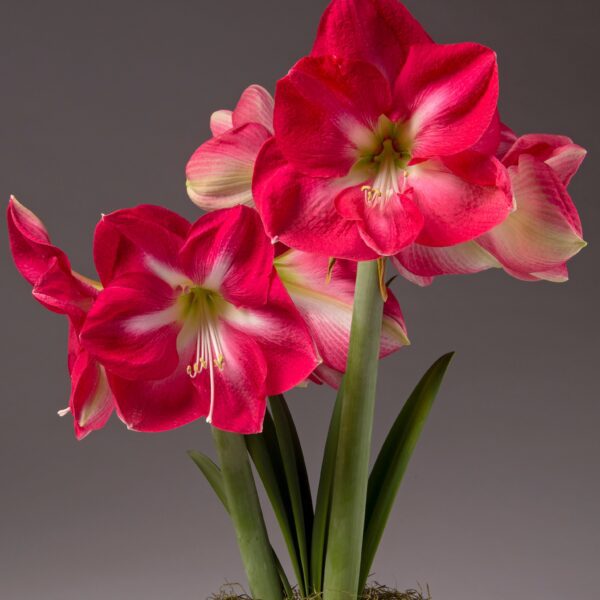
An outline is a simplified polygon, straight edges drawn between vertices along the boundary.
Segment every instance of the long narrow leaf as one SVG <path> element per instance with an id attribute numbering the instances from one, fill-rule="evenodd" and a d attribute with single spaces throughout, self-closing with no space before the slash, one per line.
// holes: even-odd
<path id="1" fill-rule="evenodd" d="M 300 559 L 291 506 L 286 480 L 273 420 L 267 410 L 263 426 L 263 433 L 245 436 L 247 448 L 262 482 L 272 507 L 288 550 L 293 568 L 299 584 L 301 592 L 305 594 L 303 571 Z"/>
<path id="2" fill-rule="evenodd" d="M 197 451 L 191 450 L 187 453 L 204 475 L 215 492 L 227 512 L 229 513 L 222 474 L 218 466 L 207 456 Z M 293 598 L 293 591 L 286 574 L 274 549 L 273 554 L 278 574 L 287 599 Z"/>
<path id="3" fill-rule="evenodd" d="M 331 502 L 331 493 L 333 481 L 335 462 L 335 456 L 338 444 L 341 407 L 341 393 L 338 392 L 331 418 L 324 451 L 316 502 L 313 529 L 311 553 L 311 564 L 312 592 L 317 593 L 322 593 L 324 569 L 324 560 L 326 549 Z"/>
<path id="4" fill-rule="evenodd" d="M 307 592 L 310 588 L 310 573 L 309 550 L 314 516 L 309 482 L 304 459 L 296 429 L 283 395 L 269 397 L 270 405 L 282 459 L 292 510 L 298 544 L 298 548 L 303 571 L 303 587 Z"/>
<path id="5" fill-rule="evenodd" d="M 392 427 L 383 445 L 370 475 L 367 498 L 367 508 L 365 518 L 365 531 L 361 564 L 360 591 L 364 589 L 381 538 L 408 463 L 418 440 L 445 373 L 454 353 L 450 353 L 443 356 L 434 363 L 422 378 L 410 396 Z"/>
<path id="6" fill-rule="evenodd" d="M 224 484 L 219 467 L 207 456 L 197 451 L 191 450 L 187 453 L 204 475 L 226 510 L 229 512 Z"/>

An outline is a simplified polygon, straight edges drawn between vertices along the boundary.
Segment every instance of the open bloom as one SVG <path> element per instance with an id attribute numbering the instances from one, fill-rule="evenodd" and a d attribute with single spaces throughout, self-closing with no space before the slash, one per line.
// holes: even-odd
<path id="1" fill-rule="evenodd" d="M 329 273 L 327 257 L 284 248 L 275 258 L 275 267 L 282 282 L 293 301 L 306 322 L 323 362 L 318 366 L 313 374 L 313 378 L 337 387 L 346 368 L 356 275 L 356 263 L 344 260 L 337 260 Z M 380 357 L 387 356 L 408 343 L 405 324 L 399 304 L 390 290 L 384 306 L 380 353 Z"/>
<path id="2" fill-rule="evenodd" d="M 434 276 L 445 274 L 472 273 L 495 267 L 502 268 L 509 274 L 519 279 L 531 281 L 542 280 L 561 282 L 568 278 L 567 261 L 585 246 L 579 216 L 566 188 L 587 153 L 565 136 L 538 134 L 529 134 L 518 138 L 505 127 L 503 134 L 504 143 L 499 146 L 498 153 L 510 176 L 514 198 L 514 209 L 505 221 L 473 241 L 446 248 L 433 248 L 415 244 L 401 251 L 394 260 L 401 273 L 411 280 L 421 285 L 429 284 Z"/>
<path id="3" fill-rule="evenodd" d="M 91 357 L 80 344 L 79 335 L 87 314 L 92 306 L 101 288 L 100 283 L 89 279 L 72 270 L 69 260 L 64 252 L 52 244 L 45 227 L 39 218 L 11 196 L 7 212 L 7 220 L 11 249 L 17 269 L 31 285 L 34 298 L 51 311 L 66 315 L 69 321 L 68 367 L 72 383 L 68 408 L 60 411 L 61 415 L 70 412 L 73 416 L 76 438 L 81 439 L 93 430 L 103 427 L 113 412 L 114 402 L 104 367 Z"/>
<path id="4" fill-rule="evenodd" d="M 212 210 L 229 207 L 239 204 L 253 205 L 251 185 L 255 160 L 262 145 L 273 134 L 273 99 L 265 89 L 257 85 L 252 85 L 244 91 L 234 111 L 220 110 L 212 114 L 210 123 L 213 138 L 201 145 L 192 156 L 186 167 L 187 190 L 191 200 L 204 210 Z"/>
<path id="5" fill-rule="evenodd" d="M 497 136 L 496 109 L 498 93 L 498 79 L 495 53 L 475 43 L 444 45 L 433 44 L 425 32 L 396 0 L 334 0 L 324 16 L 311 56 L 301 59 L 277 85 L 274 114 L 274 137 L 264 143 L 256 161 L 253 185 L 254 199 L 268 234 L 293 248 L 357 260 L 393 255 L 415 241 L 428 246 L 447 246 L 471 240 L 503 221 L 511 208 L 508 178 L 498 160 L 488 152 L 487 138 Z"/>
<path id="6" fill-rule="evenodd" d="M 264 234 L 259 218 L 254 210 L 241 206 L 203 216 L 192 226 L 179 216 L 159 207 L 141 206 L 134 209 L 121 210 L 104 217 L 96 230 L 95 259 L 104 288 L 89 314 L 82 332 L 83 345 L 109 369 L 109 380 L 122 416 L 131 429 L 157 431 L 174 428 L 204 415 L 215 427 L 240 433 L 255 433 L 261 431 L 267 396 L 283 392 L 307 378 L 319 362 L 308 330 L 273 269 L 273 248 Z"/>

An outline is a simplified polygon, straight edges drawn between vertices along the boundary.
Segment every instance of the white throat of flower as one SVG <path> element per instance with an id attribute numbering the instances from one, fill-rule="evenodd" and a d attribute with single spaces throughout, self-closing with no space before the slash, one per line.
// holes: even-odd
<path id="1" fill-rule="evenodd" d="M 185 322 L 196 330 L 196 344 L 195 359 L 193 363 L 187 366 L 186 372 L 193 380 L 207 370 L 210 384 L 210 408 L 206 421 L 212 424 L 215 401 L 215 368 L 223 370 L 225 362 L 223 346 L 220 337 L 218 323 L 218 316 L 224 302 L 223 298 L 216 292 L 198 287 L 183 287 L 181 299 L 183 306 Z"/>

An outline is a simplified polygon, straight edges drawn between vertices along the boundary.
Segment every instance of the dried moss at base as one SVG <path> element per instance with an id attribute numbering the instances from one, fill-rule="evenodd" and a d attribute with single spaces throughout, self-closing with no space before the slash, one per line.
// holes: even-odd
<path id="1" fill-rule="evenodd" d="M 415 590 L 399 591 L 373 582 L 366 590 L 361 600 L 432 600 L 428 586 L 423 590 Z M 210 596 L 208 600 L 254 600 L 244 590 L 242 586 L 238 584 L 227 584 L 221 588 L 219 592 Z M 322 594 L 316 594 L 308 597 L 306 600 L 321 600 Z M 300 595 L 295 595 L 293 600 L 304 600 Z"/>

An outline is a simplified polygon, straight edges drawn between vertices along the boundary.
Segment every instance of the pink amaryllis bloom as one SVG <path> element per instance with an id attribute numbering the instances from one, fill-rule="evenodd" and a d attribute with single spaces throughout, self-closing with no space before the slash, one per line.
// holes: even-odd
<path id="1" fill-rule="evenodd" d="M 262 144 L 273 135 L 273 98 L 265 89 L 258 85 L 252 85 L 244 91 L 234 111 L 220 110 L 212 114 L 210 122 L 213 138 L 201 145 L 193 154 L 186 167 L 187 190 L 191 200 L 201 208 L 208 211 L 240 204 L 253 205 L 251 185 L 255 161 Z"/>
<path id="2" fill-rule="evenodd" d="M 158 207 L 142 206 L 106 215 L 96 230 L 95 260 L 104 287 L 87 318 L 82 333 L 83 346 L 109 369 L 109 379 L 120 413 L 130 428 L 145 431 L 159 431 L 173 428 L 204 416 L 217 428 L 247 434 L 261 431 L 268 395 L 284 392 L 307 378 L 320 362 L 307 328 L 280 281 L 273 267 L 273 247 L 264 233 L 257 212 L 243 205 L 202 216 L 193 226 L 174 213 Z"/>
<path id="3" fill-rule="evenodd" d="M 114 402 L 104 367 L 94 359 L 81 347 L 79 335 L 87 314 L 95 301 L 101 287 L 100 283 L 87 278 L 73 270 L 65 253 L 52 244 L 45 227 L 38 217 L 12 197 L 8 203 L 7 219 L 11 250 L 17 269 L 32 286 L 32 293 L 35 299 L 51 311 L 66 315 L 69 320 L 68 367 L 71 378 L 71 391 L 68 408 L 58 412 L 62 415 L 72 413 L 76 437 L 81 439 L 91 432 L 104 426 L 113 412 Z"/>
<path id="4" fill-rule="evenodd" d="M 364 260 L 393 255 L 415 241 L 428 246 L 448 246 L 471 240 L 503 221 L 512 206 L 506 171 L 489 151 L 490 140 L 499 136 L 496 115 L 498 84 L 496 57 L 492 51 L 474 43 L 436 45 L 397 0 L 334 0 L 324 15 L 311 56 L 301 59 L 277 85 L 274 114 L 274 137 L 263 144 L 256 162 L 253 185 L 254 199 L 268 235 L 293 248 L 337 257 Z"/>
<path id="5" fill-rule="evenodd" d="M 563 135 L 529 134 L 518 138 L 507 128 L 503 129 L 503 140 L 498 149 L 498 154 L 510 176 L 514 198 L 514 209 L 505 221 L 473 241 L 446 248 L 433 248 L 415 244 L 401 251 L 394 259 L 399 270 L 405 277 L 421 285 L 428 285 L 436 275 L 474 273 L 490 268 L 503 268 L 509 275 L 527 281 L 543 280 L 561 282 L 568 279 L 567 261 L 585 246 L 579 216 L 566 187 L 585 157 L 586 151 Z"/>
<path id="6" fill-rule="evenodd" d="M 275 267 L 284 286 L 307 324 L 323 362 L 316 368 L 312 378 L 337 387 L 346 368 L 356 275 L 356 263 L 338 259 L 330 270 L 327 257 L 290 249 L 284 249 L 275 257 Z M 388 290 L 388 297 L 384 305 L 380 352 L 380 357 L 385 357 L 408 343 L 406 328 L 400 307 L 392 293 Z"/>

